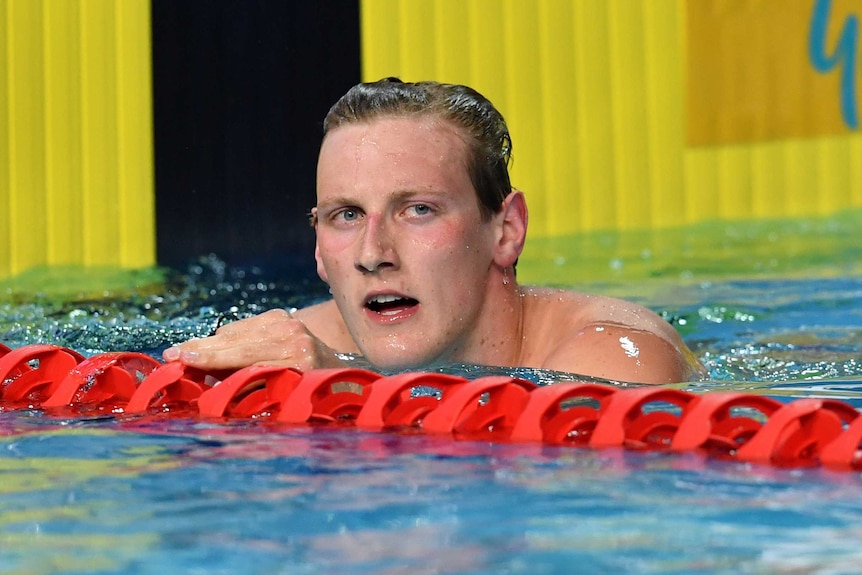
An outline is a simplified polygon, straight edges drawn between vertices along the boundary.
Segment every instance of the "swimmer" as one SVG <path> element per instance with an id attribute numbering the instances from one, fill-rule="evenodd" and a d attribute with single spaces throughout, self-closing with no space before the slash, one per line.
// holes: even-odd
<path id="1" fill-rule="evenodd" d="M 206 369 L 235 369 L 258 364 L 298 367 L 302 370 L 345 366 L 344 354 L 360 354 L 375 368 L 385 371 L 416 370 L 449 363 L 541 368 L 628 382 L 665 383 L 688 381 L 705 375 L 703 368 L 672 327 L 652 311 L 626 301 L 560 289 L 519 285 L 515 269 L 525 241 L 529 216 L 524 193 L 511 187 L 508 170 L 513 145 L 503 117 L 487 99 L 469 87 L 431 82 L 409 83 L 392 78 L 354 86 L 331 108 L 324 121 L 324 133 L 317 166 L 317 203 L 311 214 L 316 236 L 315 258 L 319 277 L 330 286 L 332 300 L 291 312 L 276 309 L 220 327 L 213 336 L 185 342 L 165 350 L 163 359 Z"/>

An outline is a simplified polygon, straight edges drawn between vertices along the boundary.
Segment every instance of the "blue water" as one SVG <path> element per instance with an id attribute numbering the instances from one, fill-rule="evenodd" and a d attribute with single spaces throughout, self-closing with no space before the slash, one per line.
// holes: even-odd
<path id="1" fill-rule="evenodd" d="M 406 573 L 710 573 L 859 573 L 862 560 L 862 475 L 813 469 L 781 469 L 705 459 L 698 456 L 466 442 L 428 436 L 362 432 L 348 428 L 277 427 L 266 423 L 120 417 L 53 419 L 38 412 L 0 412 L 0 573 Z M 711 381 L 689 384 L 690 391 L 749 390 L 779 398 L 834 397 L 862 407 L 862 275 L 798 272 L 790 274 L 676 275 L 615 280 L 609 276 L 576 287 L 627 297 L 657 310 L 673 323 L 709 369 Z M 250 314 L 272 306 L 300 305 L 322 296 L 321 289 L 272 281 L 247 270 L 231 270 L 206 257 L 187 273 L 170 280 L 162 292 L 102 299 L 32 300 L 0 304 L 0 340 L 13 347 L 34 342 L 58 343 L 82 351 L 139 350 L 155 354 L 174 341 L 210 332 L 221 313 Z"/>
<path id="2" fill-rule="evenodd" d="M 853 573 L 862 560 L 859 541 L 862 506 L 859 476 L 810 470 L 792 471 L 705 461 L 697 457 L 460 442 L 424 437 L 323 429 L 272 430 L 256 425 L 225 425 L 178 421 L 136 430 L 121 422 L 81 423 L 44 431 L 18 416 L 3 419 L 17 434 L 3 439 L 0 543 L 3 573 L 596 573 Z"/>

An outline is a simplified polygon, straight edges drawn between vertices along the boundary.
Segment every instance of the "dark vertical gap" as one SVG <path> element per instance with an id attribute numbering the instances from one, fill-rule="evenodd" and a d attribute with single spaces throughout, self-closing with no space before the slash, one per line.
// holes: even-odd
<path id="1" fill-rule="evenodd" d="M 360 78 L 359 1 L 317 0 L 310 2 L 288 2 L 273 0 L 152 0 L 157 255 L 160 265 L 181 267 L 200 255 L 213 253 L 230 265 L 258 265 L 267 269 L 313 274 L 313 232 L 307 223 L 307 211 L 314 204 L 315 166 L 323 118 L 330 105 Z"/>

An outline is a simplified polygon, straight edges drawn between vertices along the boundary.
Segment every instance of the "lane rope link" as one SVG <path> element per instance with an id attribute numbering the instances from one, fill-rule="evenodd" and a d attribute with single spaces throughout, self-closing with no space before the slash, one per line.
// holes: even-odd
<path id="1" fill-rule="evenodd" d="M 162 363 L 140 352 L 110 352 L 87 357 L 70 349 L 52 345 L 28 345 L 13 350 L 0 343 L 0 410 L 41 409 L 48 415 L 78 416 L 96 413 L 263 419 L 286 424 L 320 424 L 336 422 L 371 431 L 393 431 L 409 429 L 461 439 L 506 442 L 540 442 L 552 445 L 700 453 L 708 457 L 784 467 L 825 467 L 833 470 L 862 471 L 862 416 L 849 402 L 808 397 L 785 403 L 754 393 L 724 392 L 693 393 L 666 387 L 619 388 L 595 383 L 566 382 L 543 386 L 510 376 L 490 376 L 469 380 L 459 376 L 418 372 L 386 376 L 356 368 L 314 370 L 304 373 L 290 368 L 254 366 L 234 371 L 205 371 L 174 362 Z"/>

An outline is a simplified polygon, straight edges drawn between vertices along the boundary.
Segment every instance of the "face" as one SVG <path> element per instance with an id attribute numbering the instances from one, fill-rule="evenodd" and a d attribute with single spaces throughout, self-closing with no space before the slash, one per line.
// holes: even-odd
<path id="1" fill-rule="evenodd" d="M 465 166 L 466 145 L 454 127 L 436 118 L 384 118 L 365 123 L 343 125 L 326 135 L 320 153 L 317 177 L 317 258 L 319 275 L 330 284 L 335 302 L 361 352 L 373 365 L 385 369 L 413 368 L 439 361 L 466 361 L 462 356 L 475 342 L 473 329 L 484 309 L 494 256 L 495 220 L 482 222 L 477 197 Z"/>

